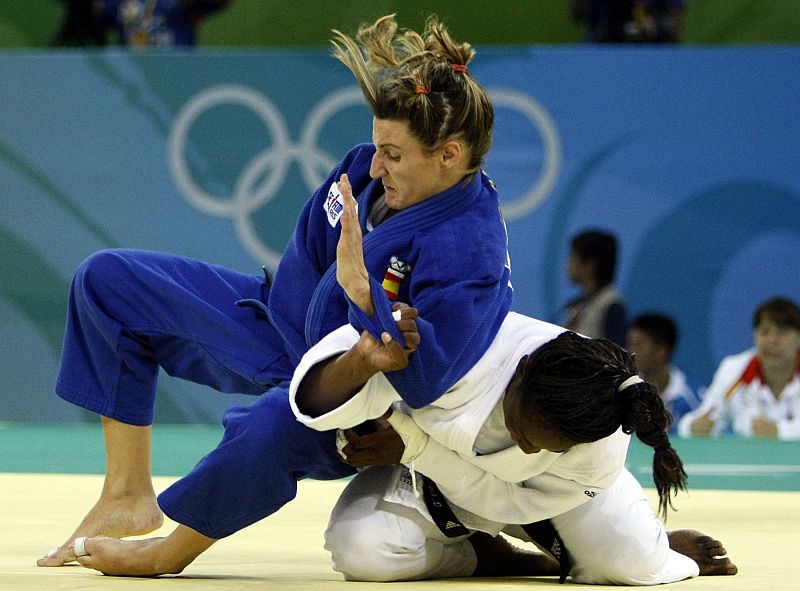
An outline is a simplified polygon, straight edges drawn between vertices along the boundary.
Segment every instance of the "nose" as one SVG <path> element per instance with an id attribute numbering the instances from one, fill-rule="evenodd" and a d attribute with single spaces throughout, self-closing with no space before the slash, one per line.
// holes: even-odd
<path id="1" fill-rule="evenodd" d="M 526 454 L 531 454 L 538 453 L 542 449 L 532 445 L 524 439 L 518 438 L 512 431 L 511 436 L 513 440 L 522 451 Z"/>
<path id="2" fill-rule="evenodd" d="M 371 178 L 376 179 L 382 177 L 386 174 L 386 170 L 379 152 L 376 151 L 372 158 L 371 163 L 370 169 L 369 173 Z"/>
<path id="3" fill-rule="evenodd" d="M 522 451 L 526 454 L 535 454 L 541 452 L 542 448 L 530 445 L 530 444 L 518 442 L 518 445 Z"/>

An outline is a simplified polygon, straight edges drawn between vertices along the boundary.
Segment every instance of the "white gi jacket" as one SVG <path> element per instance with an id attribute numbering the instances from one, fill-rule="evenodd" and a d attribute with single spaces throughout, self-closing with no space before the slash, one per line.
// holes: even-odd
<path id="1" fill-rule="evenodd" d="M 629 439 L 621 430 L 597 442 L 578 445 L 563 453 L 544 451 L 526 455 L 511 439 L 504 425 L 501 400 L 520 359 L 554 338 L 566 329 L 511 312 L 507 317 L 492 344 L 475 366 L 449 390 L 431 405 L 413 410 L 402 404 L 399 397 L 383 374 L 377 374 L 350 400 L 335 410 L 316 418 L 301 414 L 295 402 L 297 387 L 309 369 L 321 360 L 348 350 L 357 342 L 359 336 L 349 324 L 328 335 L 305 355 L 294 375 L 290 389 L 292 407 L 299 421 L 317 430 L 344 429 L 381 416 L 392 405 L 411 416 L 430 439 L 424 449 L 415 459 L 413 469 L 431 478 L 454 506 L 453 510 L 466 526 L 496 535 L 504 524 L 527 524 L 561 514 L 587 501 L 614 482 L 624 466 Z M 386 499 L 410 505 L 430 518 L 422 502 L 400 490 L 401 479 L 395 478 L 386 494 Z"/>

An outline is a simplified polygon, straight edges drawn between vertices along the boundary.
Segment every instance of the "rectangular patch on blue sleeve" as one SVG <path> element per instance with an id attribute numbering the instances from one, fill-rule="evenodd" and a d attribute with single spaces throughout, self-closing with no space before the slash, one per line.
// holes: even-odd
<path id="1" fill-rule="evenodd" d="M 328 221 L 332 227 L 335 227 L 343 212 L 344 206 L 344 200 L 343 196 L 339 190 L 337 182 L 333 182 L 328 191 L 328 194 L 323 206 L 327 216 Z"/>

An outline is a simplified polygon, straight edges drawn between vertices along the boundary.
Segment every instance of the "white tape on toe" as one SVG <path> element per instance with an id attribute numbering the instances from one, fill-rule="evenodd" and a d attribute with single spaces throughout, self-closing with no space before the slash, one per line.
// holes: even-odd
<path id="1" fill-rule="evenodd" d="M 58 554 L 60 548 L 56 546 L 52 548 L 45 554 L 44 558 L 47 559 L 51 558 Z"/>
<path id="2" fill-rule="evenodd" d="M 74 541 L 74 553 L 76 557 L 86 556 L 90 554 L 86 551 L 85 544 L 87 537 L 77 537 Z"/>

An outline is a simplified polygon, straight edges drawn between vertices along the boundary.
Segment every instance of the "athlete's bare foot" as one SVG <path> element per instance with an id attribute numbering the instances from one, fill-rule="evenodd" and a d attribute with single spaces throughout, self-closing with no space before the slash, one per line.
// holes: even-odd
<path id="1" fill-rule="evenodd" d="M 720 575 L 736 575 L 739 569 L 726 556 L 727 552 L 720 541 L 714 539 L 696 530 L 676 530 L 667 533 L 671 549 L 692 559 L 698 564 L 701 576 Z"/>
<path id="2" fill-rule="evenodd" d="M 37 561 L 37 565 L 43 567 L 58 567 L 76 560 L 72 546 L 76 537 L 84 536 L 91 537 L 103 535 L 116 538 L 150 533 L 163 525 L 163 514 L 159 508 L 154 494 L 147 494 L 133 499 L 127 498 L 109 500 L 101 497 L 84 518 L 70 537 L 60 546 L 52 550 Z"/>
<path id="3" fill-rule="evenodd" d="M 121 540 L 109 537 L 101 536 L 87 539 L 85 547 L 88 554 L 77 559 L 82 566 L 100 571 L 107 575 L 137 576 L 148 577 L 164 574 L 176 574 L 182 571 L 182 567 L 173 568 L 161 566 L 159 547 L 165 538 L 160 537 L 137 540 Z"/>

